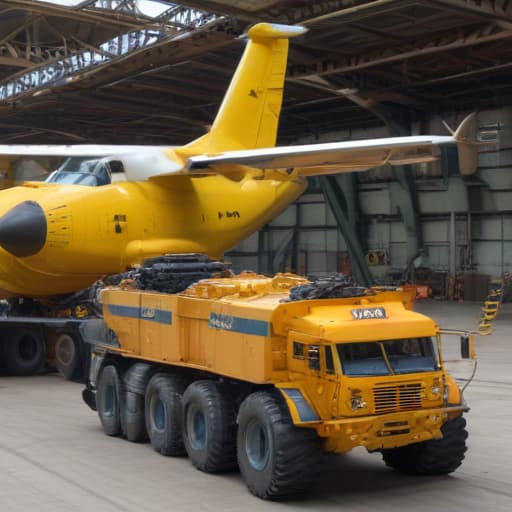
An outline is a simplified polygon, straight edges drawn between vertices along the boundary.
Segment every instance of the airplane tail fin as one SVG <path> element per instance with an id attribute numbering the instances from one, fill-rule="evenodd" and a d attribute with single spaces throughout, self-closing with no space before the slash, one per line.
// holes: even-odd
<path id="1" fill-rule="evenodd" d="M 288 51 L 288 38 L 302 34 L 307 30 L 303 27 L 264 23 L 260 23 L 250 28 L 247 34 L 249 41 L 230 84 L 211 129 L 207 134 L 185 146 L 185 152 L 197 152 L 209 154 L 230 150 L 249 149 L 275 146 L 283 93 Z"/>

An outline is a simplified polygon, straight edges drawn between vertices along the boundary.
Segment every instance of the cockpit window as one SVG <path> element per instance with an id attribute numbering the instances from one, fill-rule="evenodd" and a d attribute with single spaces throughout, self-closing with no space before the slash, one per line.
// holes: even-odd
<path id="1" fill-rule="evenodd" d="M 439 369 L 439 361 L 435 344 L 430 337 L 393 340 L 386 340 L 375 342 L 364 342 L 336 344 L 344 375 L 357 376 L 384 375 L 434 371 Z"/>
<path id="2" fill-rule="evenodd" d="M 108 162 L 102 159 L 96 158 L 83 158 L 73 157 L 65 160 L 63 164 L 46 179 L 46 182 L 52 183 L 73 184 L 88 186 L 101 186 L 111 183 L 111 174 Z"/>
<path id="3" fill-rule="evenodd" d="M 98 186 L 97 180 L 95 176 L 85 173 L 77 172 L 69 172 L 55 171 L 47 180 L 47 182 L 65 184 L 75 184 L 89 186 Z"/>

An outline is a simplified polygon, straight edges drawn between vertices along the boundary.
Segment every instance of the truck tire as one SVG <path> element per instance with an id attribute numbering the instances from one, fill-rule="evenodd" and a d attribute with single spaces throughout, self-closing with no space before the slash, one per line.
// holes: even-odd
<path id="1" fill-rule="evenodd" d="M 23 376 L 33 375 L 43 368 L 46 358 L 46 343 L 41 333 L 36 330 L 21 328 L 15 328 L 6 335 L 2 343 L 2 350 L 3 362 L 8 373 L 12 375 Z"/>
<path id="2" fill-rule="evenodd" d="M 148 437 L 145 420 L 145 401 L 144 397 L 146 384 L 149 379 L 152 366 L 145 363 L 136 363 L 126 369 L 123 375 L 124 394 L 123 396 L 121 416 L 123 433 L 128 441 L 135 442 L 144 442 L 148 440 Z"/>
<path id="3" fill-rule="evenodd" d="M 162 455 L 179 457 L 186 455 L 182 435 L 182 395 L 186 386 L 180 378 L 164 373 L 155 373 L 148 383 L 145 395 L 145 417 L 146 427 L 150 442 L 154 449 Z"/>
<path id="4" fill-rule="evenodd" d="M 144 442 L 148 440 L 148 436 L 145 423 L 144 396 L 138 394 L 130 391 L 125 391 L 122 403 L 122 431 L 127 440 L 131 442 Z"/>
<path id="5" fill-rule="evenodd" d="M 55 345 L 55 359 L 57 371 L 67 380 L 72 380 L 80 377 L 78 374 L 80 370 L 79 366 L 80 358 L 80 353 L 78 343 L 72 335 L 68 333 L 59 333 L 56 338 Z"/>
<path id="6" fill-rule="evenodd" d="M 467 432 L 465 428 L 466 420 L 460 416 L 453 419 L 447 420 L 442 427 L 443 438 L 438 440 L 431 440 L 406 446 L 382 451 L 383 459 L 387 466 L 406 474 L 427 475 L 439 475 L 451 473 L 459 467 L 465 457 Z"/>
<path id="7" fill-rule="evenodd" d="M 122 391 L 121 386 L 121 382 L 118 370 L 116 366 L 112 364 L 107 364 L 102 370 L 98 380 L 96 396 L 98 414 L 105 434 L 111 436 L 117 436 L 121 434 L 121 395 Z"/>
<path id="8" fill-rule="evenodd" d="M 303 428 L 298 428 L 293 425 L 288 409 L 280 393 L 276 390 L 254 392 L 241 403 L 238 415 L 238 427 L 237 444 L 238 464 L 243 478 L 251 493 L 263 499 L 277 500 L 310 492 L 314 487 L 319 477 L 321 468 L 321 452 L 318 445 L 318 438 L 314 430 Z"/>
<path id="9" fill-rule="evenodd" d="M 205 380 L 192 383 L 186 390 L 183 396 L 183 440 L 188 455 L 193 465 L 201 471 L 212 473 L 228 471 L 236 468 L 236 416 L 235 407 L 227 386 L 215 381 Z"/>

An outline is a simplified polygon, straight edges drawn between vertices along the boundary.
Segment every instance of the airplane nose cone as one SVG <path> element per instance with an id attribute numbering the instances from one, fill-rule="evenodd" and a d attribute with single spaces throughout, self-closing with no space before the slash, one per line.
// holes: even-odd
<path id="1" fill-rule="evenodd" d="M 18 257 L 24 257 L 31 256 L 39 252 L 44 246 L 46 241 L 47 227 L 46 217 L 43 210 L 39 204 L 33 201 L 26 201 L 17 205 L 0 218 L 0 246 L 8 252 Z"/>

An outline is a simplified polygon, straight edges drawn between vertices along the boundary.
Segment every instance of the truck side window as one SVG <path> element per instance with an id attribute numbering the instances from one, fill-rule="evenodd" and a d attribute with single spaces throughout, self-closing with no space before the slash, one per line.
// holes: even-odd
<path id="1" fill-rule="evenodd" d="M 304 359 L 304 345 L 305 344 L 294 341 L 293 344 L 293 357 L 299 359 Z"/>
<path id="2" fill-rule="evenodd" d="M 326 345 L 325 350 L 325 363 L 326 373 L 331 374 L 335 374 L 333 357 L 332 351 L 332 347 Z"/>
<path id="3" fill-rule="evenodd" d="M 320 353 L 319 346 L 317 345 L 310 345 L 308 348 L 308 364 L 310 369 L 315 370 L 320 370 Z"/>

